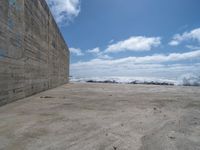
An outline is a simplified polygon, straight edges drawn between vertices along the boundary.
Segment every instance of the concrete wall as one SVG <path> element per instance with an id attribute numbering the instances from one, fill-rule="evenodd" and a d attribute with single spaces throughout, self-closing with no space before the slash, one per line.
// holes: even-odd
<path id="1" fill-rule="evenodd" d="M 2 105 L 24 97 L 29 96 L 34 94 L 57 86 L 68 82 L 69 70 L 69 51 L 57 26 L 50 12 L 45 0 L 0 0 L 0 105 Z"/>

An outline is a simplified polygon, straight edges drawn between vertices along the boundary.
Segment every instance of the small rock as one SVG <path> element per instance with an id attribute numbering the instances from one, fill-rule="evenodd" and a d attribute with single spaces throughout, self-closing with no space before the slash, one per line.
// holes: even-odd
<path id="1" fill-rule="evenodd" d="M 171 136 L 168 137 L 171 139 L 175 139 L 175 137 Z"/>
<path id="2" fill-rule="evenodd" d="M 39 98 L 53 98 L 55 97 L 47 96 L 42 96 Z"/>
<path id="3" fill-rule="evenodd" d="M 171 131 L 168 135 L 169 138 L 173 140 L 176 139 L 175 135 L 175 131 Z"/>

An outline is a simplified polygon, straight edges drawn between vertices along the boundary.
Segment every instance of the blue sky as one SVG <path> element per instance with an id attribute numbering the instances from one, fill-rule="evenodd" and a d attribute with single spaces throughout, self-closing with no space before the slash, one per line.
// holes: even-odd
<path id="1" fill-rule="evenodd" d="M 183 74 L 192 73 L 200 75 L 200 0 L 113 0 L 47 0 L 64 37 L 71 51 L 71 75 L 76 76 L 144 76 L 166 78 L 177 78 Z"/>

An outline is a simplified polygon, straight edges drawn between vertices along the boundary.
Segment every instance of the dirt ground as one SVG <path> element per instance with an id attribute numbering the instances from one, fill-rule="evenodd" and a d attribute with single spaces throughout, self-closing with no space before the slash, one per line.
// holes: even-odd
<path id="1" fill-rule="evenodd" d="M 0 150 L 200 150 L 200 87 L 157 86 L 151 85 L 136 85 L 114 84 L 99 84 L 71 83 L 62 86 L 10 104 L 0 107 Z"/>

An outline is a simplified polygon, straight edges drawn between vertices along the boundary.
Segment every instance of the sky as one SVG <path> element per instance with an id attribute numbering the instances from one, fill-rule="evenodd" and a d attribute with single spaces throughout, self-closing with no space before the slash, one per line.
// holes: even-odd
<path id="1" fill-rule="evenodd" d="M 153 77 L 173 79 L 179 78 L 182 74 L 193 74 L 200 75 L 200 0 L 112 0 L 47 0 L 54 17 L 58 24 L 71 53 L 70 59 L 70 75 L 78 77 L 111 76 L 134 76 Z"/>

